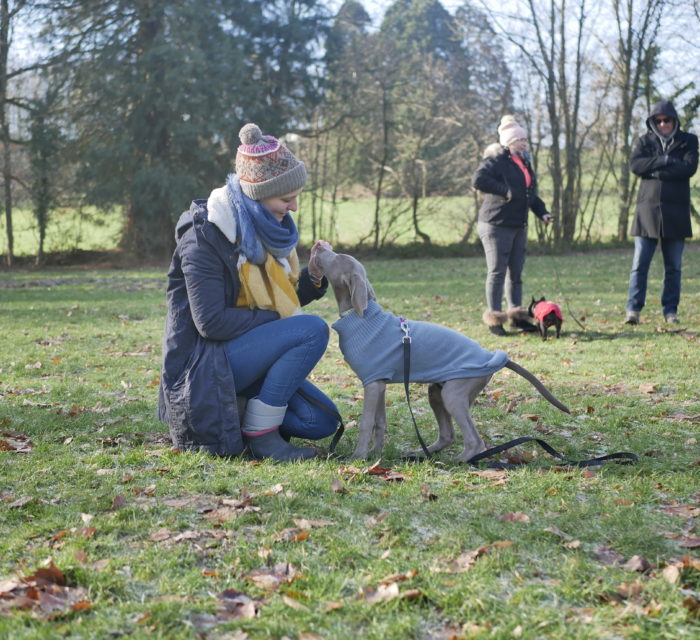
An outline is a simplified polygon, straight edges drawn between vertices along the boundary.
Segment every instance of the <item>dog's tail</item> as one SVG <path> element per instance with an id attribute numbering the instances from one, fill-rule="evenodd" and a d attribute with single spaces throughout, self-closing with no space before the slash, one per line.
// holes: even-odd
<path id="1" fill-rule="evenodd" d="M 548 400 L 551 404 L 567 414 L 571 413 L 568 407 L 559 401 L 544 385 L 537 377 L 525 368 L 510 360 L 508 360 L 505 366 L 520 375 L 533 385 L 540 393 L 544 398 Z"/>

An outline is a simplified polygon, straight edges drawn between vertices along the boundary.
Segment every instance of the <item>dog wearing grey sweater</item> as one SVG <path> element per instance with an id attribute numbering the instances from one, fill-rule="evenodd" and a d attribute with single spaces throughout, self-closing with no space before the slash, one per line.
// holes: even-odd
<path id="1" fill-rule="evenodd" d="M 486 449 L 472 419 L 471 409 L 476 398 L 488 383 L 494 373 L 505 366 L 527 379 L 551 404 L 567 414 L 570 410 L 552 395 L 532 373 L 510 360 L 504 350 L 489 351 L 460 333 L 433 323 L 406 320 L 382 309 L 367 278 L 364 267 L 352 256 L 337 253 L 323 246 L 316 254 L 317 264 L 329 280 L 335 295 L 340 317 L 332 326 L 338 332 L 340 348 L 346 361 L 360 379 L 364 387 L 364 402 L 359 427 L 359 440 L 351 458 L 366 458 L 371 450 L 376 457 L 382 453 L 387 429 L 385 395 L 386 383 L 404 382 L 402 322 L 407 326 L 411 341 L 410 382 L 428 383 L 429 402 L 438 423 L 438 439 L 427 447 L 431 454 L 456 442 L 452 419 L 459 425 L 463 438 L 463 450 L 456 458 L 464 463 Z M 413 455 L 422 453 L 421 448 L 407 453 Z"/>

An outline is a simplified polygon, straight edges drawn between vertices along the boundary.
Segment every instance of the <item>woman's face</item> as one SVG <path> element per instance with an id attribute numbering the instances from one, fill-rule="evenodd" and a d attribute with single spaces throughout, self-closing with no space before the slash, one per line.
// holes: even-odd
<path id="1" fill-rule="evenodd" d="M 260 203 L 267 208 L 278 221 L 281 222 L 290 210 L 291 211 L 296 212 L 298 206 L 297 199 L 302 190 L 301 188 L 290 193 L 279 196 L 265 198 L 260 200 Z"/>
<path id="2" fill-rule="evenodd" d="M 528 150 L 528 142 L 526 138 L 520 138 L 511 143 L 509 146 L 510 151 L 516 153 L 522 153 Z"/>

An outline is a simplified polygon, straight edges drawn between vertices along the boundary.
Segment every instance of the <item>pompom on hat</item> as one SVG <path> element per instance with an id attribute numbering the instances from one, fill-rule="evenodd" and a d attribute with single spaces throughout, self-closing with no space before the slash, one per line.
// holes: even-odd
<path id="1" fill-rule="evenodd" d="M 248 123 L 240 129 L 239 136 L 242 144 L 238 147 L 235 164 L 235 171 L 239 178 L 242 191 L 245 195 L 254 200 L 259 200 L 270 197 L 278 197 L 295 191 L 303 187 L 307 180 L 307 175 L 304 163 L 298 160 L 292 152 L 275 137 L 263 134 L 261 130 L 256 124 Z"/>
<path id="2" fill-rule="evenodd" d="M 498 128 L 499 140 L 500 144 L 504 147 L 508 147 L 519 139 L 527 139 L 527 131 L 516 122 L 514 115 L 506 115 L 502 117 L 501 122 Z"/>

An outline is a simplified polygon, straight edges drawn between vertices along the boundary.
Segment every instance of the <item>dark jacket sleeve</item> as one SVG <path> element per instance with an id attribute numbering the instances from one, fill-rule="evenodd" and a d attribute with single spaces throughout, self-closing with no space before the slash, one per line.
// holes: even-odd
<path id="1" fill-rule="evenodd" d="M 325 276 L 322 278 L 321 285 L 318 287 L 314 285 L 310 277 L 307 267 L 304 267 L 301 272 L 297 286 L 297 293 L 301 306 L 304 306 L 311 302 L 324 296 L 327 290 L 328 285 L 328 281 Z"/>
<path id="2" fill-rule="evenodd" d="M 662 180 L 672 181 L 675 180 L 687 180 L 693 176 L 696 172 L 698 167 L 698 137 L 692 134 L 686 134 L 685 144 L 680 157 L 672 153 L 669 157 L 669 162 L 661 169 L 657 173 L 657 177 Z"/>
<path id="3" fill-rule="evenodd" d="M 505 198 L 509 190 L 509 186 L 506 181 L 501 172 L 498 171 L 498 159 L 489 158 L 481 162 L 472 179 L 472 186 L 482 192 L 499 196 Z"/>
<path id="4" fill-rule="evenodd" d="M 205 339 L 224 341 L 233 339 L 255 327 L 280 318 L 276 312 L 257 309 L 252 310 L 227 305 L 227 294 L 225 284 L 225 272 L 228 268 L 206 238 L 195 229 L 190 229 L 190 238 L 183 238 L 181 250 L 182 270 L 184 275 L 192 317 L 198 332 Z"/>
<path id="5" fill-rule="evenodd" d="M 653 178 L 652 173 L 664 168 L 667 164 L 667 160 L 665 156 L 660 153 L 658 148 L 647 134 L 638 138 L 633 147 L 630 158 L 630 167 L 633 173 L 643 178 Z"/>

